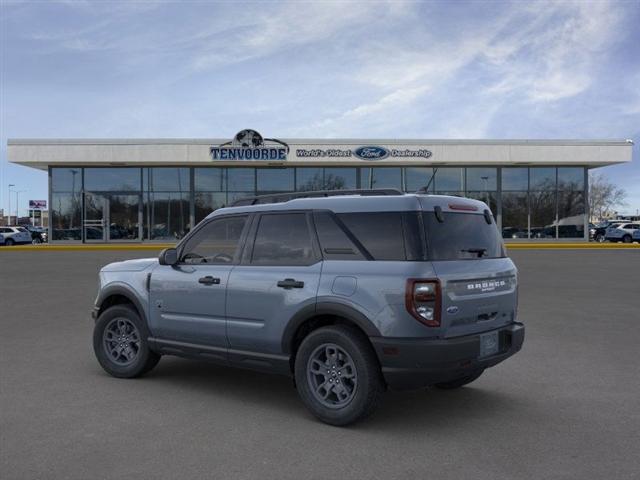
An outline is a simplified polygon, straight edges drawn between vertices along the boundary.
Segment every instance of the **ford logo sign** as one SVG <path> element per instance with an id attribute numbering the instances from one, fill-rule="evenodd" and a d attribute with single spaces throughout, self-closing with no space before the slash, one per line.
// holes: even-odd
<path id="1" fill-rule="evenodd" d="M 383 159 L 389 156 L 389 152 L 386 148 L 378 146 L 363 146 L 358 148 L 354 151 L 355 155 L 360 158 L 366 160 L 378 160 Z"/>
<path id="2" fill-rule="evenodd" d="M 459 310 L 460 309 L 456 306 L 450 306 L 446 309 L 447 313 L 452 314 L 452 315 L 457 313 Z"/>

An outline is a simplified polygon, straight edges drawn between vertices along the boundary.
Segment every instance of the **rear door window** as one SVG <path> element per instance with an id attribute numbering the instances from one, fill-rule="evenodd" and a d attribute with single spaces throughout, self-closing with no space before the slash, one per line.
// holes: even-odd
<path id="1" fill-rule="evenodd" d="M 494 221 L 488 224 L 483 214 L 458 213 L 443 213 L 443 222 L 438 221 L 434 212 L 424 212 L 423 217 L 429 260 L 457 260 L 487 258 L 500 258 L 505 256 L 502 240 Z"/>
<path id="2" fill-rule="evenodd" d="M 254 265 L 311 265 L 317 260 L 309 227 L 305 213 L 289 213 L 285 214 L 265 214 L 261 215 L 257 229 L 250 263 Z"/>

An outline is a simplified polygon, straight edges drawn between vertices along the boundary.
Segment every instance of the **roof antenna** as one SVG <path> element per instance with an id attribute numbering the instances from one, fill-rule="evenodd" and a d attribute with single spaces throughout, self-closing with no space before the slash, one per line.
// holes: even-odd
<path id="1" fill-rule="evenodd" d="M 422 194 L 423 192 L 424 194 L 428 193 L 428 190 L 434 179 L 436 172 L 437 174 L 438 168 L 439 167 L 435 167 L 431 177 L 429 180 L 429 181 L 425 187 L 421 187 L 416 193 Z"/>

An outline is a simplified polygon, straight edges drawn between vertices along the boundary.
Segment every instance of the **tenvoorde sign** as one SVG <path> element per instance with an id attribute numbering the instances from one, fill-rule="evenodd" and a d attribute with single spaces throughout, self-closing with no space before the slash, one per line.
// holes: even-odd
<path id="1" fill-rule="evenodd" d="M 256 130 L 246 129 L 236 134 L 231 141 L 215 146 L 210 146 L 210 155 L 213 160 L 230 161 L 286 161 L 290 150 L 288 144 L 280 140 L 269 138 L 264 138 Z M 432 156 L 432 152 L 425 148 L 389 148 L 377 145 L 352 146 L 339 144 L 328 146 L 324 148 L 307 148 L 303 145 L 295 150 L 294 159 L 335 158 L 358 160 L 374 161 L 392 158 L 406 158 L 427 159 Z"/>
<path id="2" fill-rule="evenodd" d="M 289 151 L 289 146 L 280 140 L 263 138 L 256 130 L 246 129 L 235 135 L 232 141 L 216 146 L 210 147 L 210 153 L 213 160 L 258 160 L 283 161 L 287 159 L 287 155 Z M 269 144 L 264 143 L 269 141 Z"/>

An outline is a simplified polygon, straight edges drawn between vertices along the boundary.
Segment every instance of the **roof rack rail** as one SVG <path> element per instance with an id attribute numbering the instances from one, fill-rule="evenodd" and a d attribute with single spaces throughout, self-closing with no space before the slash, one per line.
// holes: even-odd
<path id="1" fill-rule="evenodd" d="M 318 191 L 292 192 L 276 194 L 261 195 L 252 197 L 248 197 L 237 200 L 230 205 L 232 207 L 286 202 L 287 201 L 300 198 L 315 198 L 350 195 L 375 196 L 403 195 L 404 193 L 397 189 L 355 189 L 351 190 L 328 190 Z"/>

